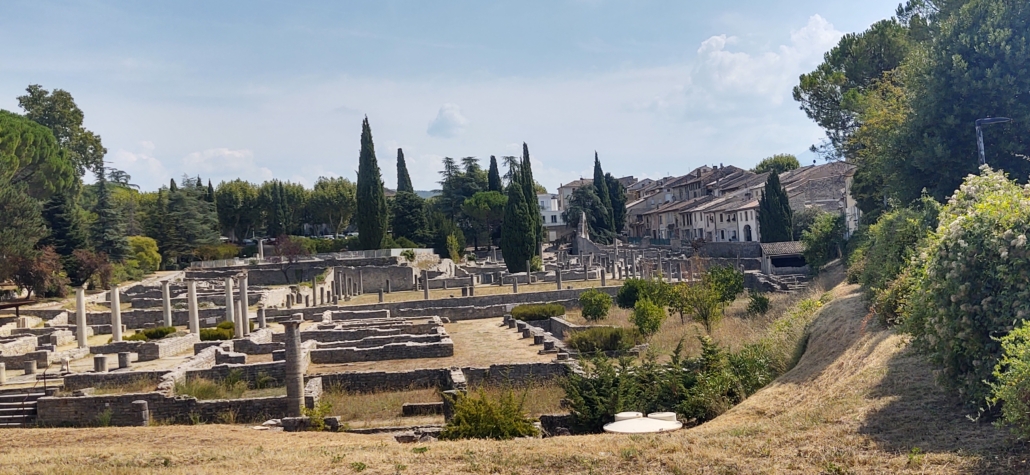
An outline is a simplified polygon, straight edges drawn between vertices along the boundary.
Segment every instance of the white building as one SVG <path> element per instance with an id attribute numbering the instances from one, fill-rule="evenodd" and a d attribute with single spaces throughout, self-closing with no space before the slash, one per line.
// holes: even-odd
<path id="1" fill-rule="evenodd" d="M 566 224 L 562 215 L 563 209 L 559 194 L 538 194 L 537 198 L 542 217 L 543 224 L 548 242 L 552 242 L 558 239 L 565 233 Z"/>

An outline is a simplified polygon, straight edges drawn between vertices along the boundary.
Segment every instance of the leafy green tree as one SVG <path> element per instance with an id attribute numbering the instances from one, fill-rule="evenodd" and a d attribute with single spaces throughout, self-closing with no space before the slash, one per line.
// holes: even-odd
<path id="1" fill-rule="evenodd" d="M 392 201 L 391 222 L 391 228 L 395 238 L 404 238 L 417 243 L 424 243 L 430 239 L 425 201 L 415 193 L 409 192 L 398 192 Z"/>
<path id="2" fill-rule="evenodd" d="M 92 226 L 91 235 L 94 249 L 107 255 L 109 259 L 115 262 L 121 262 L 129 253 L 129 245 L 126 238 L 124 218 L 114 202 L 111 193 L 111 188 L 102 169 L 97 175 L 96 193 L 97 201 L 93 210 L 97 217 Z"/>
<path id="3" fill-rule="evenodd" d="M 307 203 L 308 216 L 316 222 L 328 224 L 334 234 L 340 234 L 344 232 L 357 208 L 356 195 L 356 185 L 349 180 L 341 177 L 335 178 L 320 177 L 316 182 Z"/>
<path id="4" fill-rule="evenodd" d="M 5 180 L 11 186 L 27 186 L 26 192 L 38 199 L 47 199 L 51 193 L 69 189 L 76 182 L 75 167 L 58 143 L 49 129 L 26 118 L 8 111 L 0 110 L 0 180 Z"/>
<path id="5" fill-rule="evenodd" d="M 266 235 L 271 236 L 277 236 L 285 234 L 300 234 L 309 196 L 309 192 L 300 184 L 273 180 L 262 184 L 258 191 L 258 204 L 261 209 Z"/>
<path id="6" fill-rule="evenodd" d="M 622 233 L 625 224 L 627 197 L 625 188 L 620 181 L 609 173 L 605 173 L 605 180 L 608 187 L 613 213 L 614 234 L 618 234 Z"/>
<path id="7" fill-rule="evenodd" d="M 46 223 L 42 216 L 42 210 L 38 201 L 32 198 L 25 193 L 23 185 L 14 185 L 6 178 L 0 178 L 0 209 L 4 210 L 0 214 L 0 257 L 0 281 L 8 279 L 17 271 L 16 258 L 22 258 L 29 260 L 34 258 L 34 248 L 37 242 L 47 235 Z"/>
<path id="8" fill-rule="evenodd" d="M 596 194 L 604 211 L 603 213 L 598 213 L 596 225 L 601 233 L 608 235 L 613 235 L 615 231 L 614 220 L 614 214 L 611 200 L 609 196 L 609 191 L 596 150 L 593 174 L 593 187 Z"/>
<path id="9" fill-rule="evenodd" d="M 763 194 L 759 201 L 758 218 L 761 242 L 765 243 L 793 241 L 792 228 L 792 212 L 786 191 L 781 185 L 777 174 L 770 174 L 766 182 Z"/>
<path id="10" fill-rule="evenodd" d="M 84 112 L 75 104 L 73 97 L 66 91 L 57 88 L 51 92 L 44 89 L 39 85 L 31 85 L 26 88 L 27 94 L 17 98 L 20 107 L 24 110 L 27 118 L 50 129 L 56 139 L 59 146 L 66 151 L 69 160 L 76 169 L 80 178 L 86 171 L 103 172 L 103 159 L 107 151 L 102 145 L 101 137 L 83 127 Z"/>
<path id="11" fill-rule="evenodd" d="M 650 336 L 656 334 L 666 318 L 666 314 L 664 308 L 652 302 L 646 298 L 640 298 L 636 303 L 632 314 L 630 318 L 631 322 L 636 326 L 641 335 Z"/>
<path id="12" fill-rule="evenodd" d="M 589 289 L 581 294 L 579 301 L 582 311 L 582 316 L 586 319 L 592 321 L 601 320 L 608 316 L 613 302 L 612 297 L 608 294 L 595 289 Z"/>
<path id="13" fill-rule="evenodd" d="M 145 236 L 129 236 L 128 241 L 130 248 L 130 259 L 134 260 L 139 269 L 146 273 L 150 273 L 159 270 L 162 258 L 158 250 L 157 242 L 153 238 Z"/>
<path id="14" fill-rule="evenodd" d="M 803 111 L 826 131 L 830 147 L 827 151 L 833 156 L 850 158 L 854 150 L 850 140 L 860 123 L 861 98 L 867 88 L 871 86 L 887 72 L 897 69 L 906 58 L 912 48 L 907 28 L 894 19 L 879 21 L 864 32 L 845 35 L 834 48 L 825 55 L 824 60 L 813 72 L 801 75 L 799 85 L 793 89 L 794 99 L 800 103 Z"/>
<path id="15" fill-rule="evenodd" d="M 50 245 L 26 254 L 9 256 L 4 263 L 0 263 L 0 275 L 4 273 L 4 268 L 13 269 L 12 273 L 3 278 L 9 278 L 22 289 L 26 289 L 30 298 L 33 293 L 38 297 L 45 296 L 63 296 L 67 280 L 64 276 L 61 258 Z"/>
<path id="16" fill-rule="evenodd" d="M 398 148 L 397 153 L 397 178 L 398 182 L 396 191 L 399 193 L 406 192 L 414 193 L 414 189 L 407 168 L 402 148 Z"/>
<path id="17" fill-rule="evenodd" d="M 488 176 L 488 191 L 493 191 L 503 193 L 503 183 L 499 171 L 497 161 L 495 156 L 491 155 Z"/>
<path id="18" fill-rule="evenodd" d="M 703 280 L 692 284 L 683 283 L 675 284 L 673 294 L 674 307 L 681 312 L 681 320 L 685 309 L 694 321 L 703 325 L 709 336 L 721 320 L 723 315 L 722 311 L 726 301 L 722 290 L 712 281 Z"/>
<path id="19" fill-rule="evenodd" d="M 802 233 L 801 240 L 805 246 L 804 255 L 807 263 L 814 268 L 817 269 L 841 255 L 844 244 L 844 217 L 839 214 L 825 213 L 818 218 L 809 229 Z"/>
<path id="20" fill-rule="evenodd" d="M 454 222 L 449 219 L 442 213 L 438 211 L 432 213 L 429 218 L 430 243 L 435 252 L 441 256 L 450 256 L 451 246 L 449 242 L 452 236 L 457 242 L 457 250 L 464 250 L 466 246 L 466 240 L 463 231 Z"/>
<path id="21" fill-rule="evenodd" d="M 389 222 L 388 210 L 379 167 L 376 160 L 374 146 L 367 116 L 363 121 L 362 129 L 357 188 L 357 202 L 361 204 L 356 213 L 356 222 L 359 234 L 359 244 L 362 249 L 379 249 L 386 234 L 386 229 Z"/>
<path id="22" fill-rule="evenodd" d="M 744 290 L 744 274 L 731 266 L 715 266 L 708 269 L 705 273 L 703 280 L 710 286 L 718 292 L 719 301 L 725 304 L 733 302 Z"/>
<path id="23" fill-rule="evenodd" d="M 588 232 L 592 241 L 605 244 L 610 243 L 613 237 L 610 230 L 605 227 L 608 223 L 607 219 L 609 210 L 605 207 L 600 198 L 596 196 L 595 187 L 584 187 L 576 188 L 569 199 L 569 203 L 562 215 L 567 225 L 575 230 L 579 228 L 581 218 L 586 215 Z"/>
<path id="24" fill-rule="evenodd" d="M 507 197 L 501 193 L 494 191 L 481 191 L 464 201 L 462 207 L 462 214 L 469 218 L 474 234 L 475 246 L 478 250 L 480 235 L 485 234 L 491 249 L 493 244 L 492 240 L 495 230 L 500 228 L 504 215 L 505 206 L 507 202 Z"/>
<path id="25" fill-rule="evenodd" d="M 214 202 L 222 231 L 232 241 L 237 242 L 254 232 L 261 223 L 261 210 L 258 197 L 259 188 L 252 183 L 239 179 L 228 182 L 221 182 L 214 194 L 215 198 Z"/>
<path id="26" fill-rule="evenodd" d="M 814 224 L 819 217 L 828 213 L 817 206 L 809 206 L 798 212 L 792 213 L 792 235 L 799 237 Z"/>
<path id="27" fill-rule="evenodd" d="M 524 189 L 519 181 L 514 181 L 508 185 L 508 193 L 501 230 L 501 238 L 500 245 L 508 271 L 514 273 L 529 271 L 525 267 L 527 262 L 534 254 L 535 241 L 534 237 L 535 223 L 525 200 Z"/>
<path id="28" fill-rule="evenodd" d="M 761 161 L 752 171 L 757 174 L 767 173 L 774 173 L 779 174 L 799 168 L 800 164 L 795 156 L 791 154 L 776 154 Z"/>

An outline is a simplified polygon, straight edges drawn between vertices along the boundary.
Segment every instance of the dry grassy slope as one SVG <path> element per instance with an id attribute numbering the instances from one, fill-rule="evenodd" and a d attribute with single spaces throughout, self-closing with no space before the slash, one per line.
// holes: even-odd
<path id="1" fill-rule="evenodd" d="M 413 453 L 412 446 L 395 444 L 388 438 L 316 433 L 291 434 L 260 432 L 237 426 L 176 426 L 133 428 L 20 430 L 0 432 L 0 473 L 353 473 L 364 466 L 362 473 L 936 473 L 1028 473 L 1027 450 L 1013 443 L 1005 432 L 990 425 L 968 421 L 956 402 L 935 386 L 924 362 L 909 352 L 904 338 L 875 325 L 856 286 L 837 286 L 837 298 L 821 310 L 813 326 L 807 350 L 796 368 L 734 409 L 703 426 L 671 434 L 629 437 L 604 435 L 498 442 L 476 441 L 431 443 L 425 453 Z"/>

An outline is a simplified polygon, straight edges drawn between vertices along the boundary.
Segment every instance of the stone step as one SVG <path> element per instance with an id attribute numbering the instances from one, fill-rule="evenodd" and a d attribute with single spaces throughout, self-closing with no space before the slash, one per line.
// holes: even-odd
<path id="1" fill-rule="evenodd" d="M 16 415 L 0 415 L 0 424 L 24 424 L 31 423 L 35 422 L 36 416 L 35 414 L 20 414 Z"/>
<path id="2" fill-rule="evenodd" d="M 34 401 L 46 395 L 42 391 L 37 393 L 16 393 L 0 394 L 0 404 L 7 403 L 19 403 L 23 401 Z"/>
<path id="3" fill-rule="evenodd" d="M 0 407 L 0 416 L 8 415 L 31 414 L 35 415 L 37 410 L 35 402 L 31 404 L 27 404 L 23 406 L 17 407 Z"/>

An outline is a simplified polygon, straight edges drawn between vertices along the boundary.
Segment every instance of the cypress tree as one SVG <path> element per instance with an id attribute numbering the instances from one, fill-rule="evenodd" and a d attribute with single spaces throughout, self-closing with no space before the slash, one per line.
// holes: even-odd
<path id="1" fill-rule="evenodd" d="M 362 124 L 361 144 L 357 184 L 357 195 L 358 211 L 355 217 L 359 234 L 358 239 L 360 248 L 368 250 L 379 249 L 384 239 L 389 218 L 381 174 L 376 160 L 373 141 L 367 116 Z"/>
<path id="2" fill-rule="evenodd" d="M 497 161 L 495 156 L 491 155 L 488 176 L 488 191 L 494 191 L 503 192 L 503 185 L 498 166 Z"/>
<path id="3" fill-rule="evenodd" d="M 210 179 L 208 180 L 207 189 L 206 200 L 209 202 L 214 203 L 215 197 L 215 190 Z"/>
<path id="4" fill-rule="evenodd" d="M 398 147 L 397 154 L 397 180 L 398 178 L 397 189 L 397 193 L 406 192 L 414 193 L 413 187 L 407 167 L 402 149 Z"/>
<path id="5" fill-rule="evenodd" d="M 792 241 L 792 212 L 786 191 L 782 186 L 776 173 L 770 173 L 764 188 L 764 192 L 759 201 L 758 220 L 761 242 L 766 243 Z"/>
<path id="6" fill-rule="evenodd" d="M 605 173 L 605 179 L 608 187 L 613 213 L 613 222 L 615 235 L 623 231 L 625 223 L 627 198 L 625 188 L 620 181 L 609 173 Z"/>
<path id="7" fill-rule="evenodd" d="M 512 273 L 528 271 L 525 267 L 526 263 L 535 253 L 534 225 L 528 204 L 525 200 L 525 194 L 521 183 L 515 179 L 519 175 L 515 174 L 508 188 L 508 199 L 504 209 L 504 214 L 501 229 L 501 236 L 500 247 L 502 251 L 506 267 Z"/>
<path id="8" fill-rule="evenodd" d="M 534 249 L 531 255 L 536 255 L 542 242 L 543 223 L 536 195 L 535 184 L 532 171 L 529 153 L 528 146 L 524 141 L 523 146 L 523 155 L 519 170 L 521 174 L 520 180 L 524 195 L 524 199 L 527 205 L 529 213 L 528 219 L 530 223 L 529 230 L 532 243 Z"/>
<path id="9" fill-rule="evenodd" d="M 56 252 L 63 257 L 71 256 L 72 252 L 78 249 L 85 249 L 87 242 L 87 233 L 74 198 L 69 191 L 54 193 L 44 206 L 43 217 L 50 231 L 49 235 L 40 241 L 40 247 L 53 246 Z"/>
<path id="10" fill-rule="evenodd" d="M 125 231 L 125 223 L 120 212 L 113 203 L 109 186 L 102 170 L 97 175 L 96 193 L 97 199 L 94 211 L 97 215 L 97 220 L 93 223 L 92 238 L 95 250 L 107 254 L 110 259 L 115 262 L 121 262 L 129 252 L 129 246 Z"/>
<path id="11" fill-rule="evenodd" d="M 593 186 L 603 208 L 604 213 L 600 213 L 599 220 L 597 224 L 600 229 L 598 231 L 608 234 L 612 234 L 615 230 L 612 203 L 609 195 L 609 191 L 605 177 L 600 164 L 597 152 L 595 150 L 595 160 L 593 174 Z"/>
<path id="12" fill-rule="evenodd" d="M 169 191 L 175 193 L 178 189 L 178 188 L 174 179 L 175 178 L 171 179 L 170 178 Z"/>

